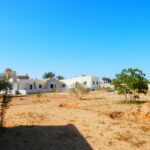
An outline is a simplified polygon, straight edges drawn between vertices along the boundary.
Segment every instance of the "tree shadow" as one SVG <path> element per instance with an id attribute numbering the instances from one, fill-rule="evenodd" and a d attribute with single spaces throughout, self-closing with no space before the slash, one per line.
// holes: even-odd
<path id="1" fill-rule="evenodd" d="M 5 128 L 5 129 L 4 133 L 0 135 L 0 150 L 92 150 L 91 146 L 86 141 L 81 134 L 74 125 L 66 125 L 64 126 L 20 126 L 9 128 Z"/>

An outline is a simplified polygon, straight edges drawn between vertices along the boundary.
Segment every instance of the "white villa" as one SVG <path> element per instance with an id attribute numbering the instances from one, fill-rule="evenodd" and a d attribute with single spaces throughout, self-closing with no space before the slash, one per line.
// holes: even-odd
<path id="1" fill-rule="evenodd" d="M 74 87 L 75 83 L 80 83 L 86 87 L 87 88 L 91 90 L 96 90 L 100 83 L 99 78 L 94 76 L 84 76 L 86 75 L 71 78 L 71 79 L 58 80 L 56 79 L 38 80 L 36 80 L 30 79 L 28 75 L 22 76 L 17 76 L 16 72 L 8 68 L 8 69 L 5 70 L 3 74 L 6 76 L 12 84 L 12 88 L 10 92 L 13 94 L 15 94 L 19 93 L 24 95 L 28 94 L 41 93 L 51 92 L 50 91 L 55 88 L 58 91 L 66 91 L 73 87 Z"/>

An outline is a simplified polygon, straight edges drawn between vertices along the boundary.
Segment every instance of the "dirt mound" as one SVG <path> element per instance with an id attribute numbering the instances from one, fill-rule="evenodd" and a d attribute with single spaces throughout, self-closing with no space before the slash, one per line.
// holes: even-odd
<path id="1" fill-rule="evenodd" d="M 115 111 L 117 112 L 113 112 L 109 114 L 109 117 L 113 119 L 119 119 L 124 118 L 125 113 L 123 112 L 119 112 Z"/>
<path id="2" fill-rule="evenodd" d="M 59 104 L 59 107 L 68 108 L 77 108 L 79 106 L 79 102 L 72 102 L 68 103 L 65 103 Z"/>

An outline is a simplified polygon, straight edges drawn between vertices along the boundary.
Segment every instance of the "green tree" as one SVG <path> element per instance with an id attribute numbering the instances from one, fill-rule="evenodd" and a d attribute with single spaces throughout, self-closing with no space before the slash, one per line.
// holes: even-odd
<path id="1" fill-rule="evenodd" d="M 89 89 L 86 88 L 81 84 L 77 82 L 76 82 L 74 87 L 70 89 L 70 93 L 73 94 L 79 98 L 80 100 L 83 99 L 83 96 L 89 93 Z"/>
<path id="2" fill-rule="evenodd" d="M 49 73 L 44 73 L 43 78 L 44 79 L 51 79 L 55 77 L 55 73 L 51 72 L 47 72 Z"/>
<path id="3" fill-rule="evenodd" d="M 57 77 L 58 80 L 62 80 L 65 79 L 63 76 L 59 75 Z"/>
<path id="4" fill-rule="evenodd" d="M 114 85 L 114 89 L 118 91 L 117 92 L 120 94 L 123 94 L 124 95 L 126 100 L 137 100 L 135 99 L 139 98 L 140 93 L 142 93 L 146 94 L 148 90 L 148 85 L 149 81 L 145 78 L 145 74 L 140 70 L 138 69 L 134 69 L 130 68 L 128 69 L 123 69 L 120 74 L 116 74 L 116 78 L 112 80 L 112 84 Z"/>
<path id="5" fill-rule="evenodd" d="M 8 96 L 7 93 L 9 89 L 10 89 L 12 85 L 6 80 L 2 78 L 1 77 L 0 84 L 0 93 L 2 91 L 6 92 L 2 95 L 2 99 L 0 101 L 0 111 L 1 109 L 0 116 L 0 126 L 2 132 L 3 130 L 4 124 L 5 114 L 8 107 L 9 102 L 11 101 L 11 96 Z"/>
<path id="6" fill-rule="evenodd" d="M 0 79 L 0 91 L 2 91 L 6 92 L 6 95 L 8 91 L 11 87 L 11 84 L 6 80 L 2 79 L 1 81 Z"/>
<path id="7" fill-rule="evenodd" d="M 111 83 L 112 80 L 111 79 L 107 77 L 103 77 L 102 79 L 104 82 L 105 83 Z"/>

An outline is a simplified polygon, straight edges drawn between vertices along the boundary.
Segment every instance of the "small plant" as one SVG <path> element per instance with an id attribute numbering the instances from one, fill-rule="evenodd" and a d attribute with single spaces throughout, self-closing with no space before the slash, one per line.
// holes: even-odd
<path id="1" fill-rule="evenodd" d="M 84 86 L 77 82 L 74 87 L 70 89 L 70 93 L 73 94 L 81 100 L 82 98 L 83 100 L 83 95 L 85 95 L 89 93 L 89 89 L 85 88 Z"/>
<path id="2" fill-rule="evenodd" d="M 40 94 L 39 92 L 36 96 L 39 98 L 42 96 L 41 92 Z"/>

